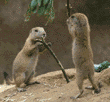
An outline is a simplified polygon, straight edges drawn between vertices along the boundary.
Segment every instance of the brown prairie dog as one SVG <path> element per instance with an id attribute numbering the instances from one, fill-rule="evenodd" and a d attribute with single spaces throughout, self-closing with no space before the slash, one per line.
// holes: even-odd
<path id="1" fill-rule="evenodd" d="M 11 81 L 8 77 L 8 75 L 5 71 L 4 74 L 5 78 L 7 83 L 10 84 L 15 84 L 18 90 L 19 91 L 21 92 L 24 91 L 26 90 L 24 89 L 26 85 L 30 84 L 37 83 L 37 82 L 34 77 L 35 71 L 35 69 L 37 65 L 39 54 L 39 52 L 42 52 L 45 48 L 40 47 L 41 43 L 40 42 L 36 42 L 37 39 L 41 39 L 40 40 L 43 38 L 44 40 L 46 36 L 46 33 L 44 29 L 45 28 L 39 27 L 34 27 L 36 28 L 32 28 L 27 39 L 26 40 L 26 41 L 22 49 L 17 55 L 13 63 L 13 74 L 12 72 L 14 80 L 15 81 Z"/>
<path id="2" fill-rule="evenodd" d="M 78 98 L 82 95 L 83 91 L 83 80 L 87 78 L 89 79 L 92 85 L 92 89 L 93 88 L 95 93 L 99 93 L 100 91 L 100 90 L 96 83 L 94 79 L 94 69 L 93 54 L 90 42 L 90 28 L 89 24 L 88 19 L 85 14 L 80 13 L 77 13 L 73 14 L 68 18 L 66 22 L 67 22 L 69 32 L 72 37 L 73 41 L 72 46 L 72 56 L 73 60 L 76 70 L 76 80 L 78 87 L 80 91 L 80 92 L 76 97 L 72 97 L 73 99 Z"/>

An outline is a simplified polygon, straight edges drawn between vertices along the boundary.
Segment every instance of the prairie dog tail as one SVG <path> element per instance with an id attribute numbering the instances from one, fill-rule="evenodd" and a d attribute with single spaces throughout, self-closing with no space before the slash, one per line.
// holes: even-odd
<path id="1" fill-rule="evenodd" d="M 11 84 L 15 84 L 14 80 L 12 81 L 10 80 L 8 75 L 5 71 L 3 74 L 4 74 L 4 77 L 6 81 L 6 84 L 10 85 Z"/>

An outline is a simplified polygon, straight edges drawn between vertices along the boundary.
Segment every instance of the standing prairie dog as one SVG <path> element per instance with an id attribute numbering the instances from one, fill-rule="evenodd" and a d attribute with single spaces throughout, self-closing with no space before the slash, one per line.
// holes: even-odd
<path id="1" fill-rule="evenodd" d="M 21 92 L 24 91 L 26 90 L 24 89 L 26 85 L 30 84 L 37 83 L 37 82 L 34 77 L 35 73 L 35 69 L 37 65 L 39 54 L 39 52 L 41 52 L 46 48 L 40 47 L 41 43 L 36 41 L 37 39 L 41 40 L 42 38 L 45 39 L 46 35 L 46 34 L 45 30 L 41 27 L 34 27 L 36 28 L 32 28 L 28 37 L 26 40 L 26 41 L 22 49 L 17 55 L 13 63 L 13 74 L 12 72 L 14 80 L 15 81 L 11 81 L 8 77 L 8 75 L 5 71 L 4 74 L 5 78 L 7 83 L 10 84 L 16 84 L 16 86 L 18 90 L 19 91 Z"/>
<path id="2" fill-rule="evenodd" d="M 92 89 L 93 88 L 95 93 L 99 93 L 101 91 L 96 83 L 94 79 L 94 67 L 93 58 L 93 54 L 90 42 L 90 28 L 89 24 L 88 19 L 84 14 L 80 13 L 77 13 L 73 14 L 68 18 L 66 22 L 67 22 L 69 32 L 72 37 L 73 41 L 72 48 L 72 54 L 73 60 L 76 70 L 76 80 L 78 87 L 80 91 L 80 93 L 75 97 L 70 97 L 74 99 L 81 97 L 80 96 L 82 95 L 83 91 L 83 83 L 84 79 L 87 79 L 88 78 L 92 85 Z"/>

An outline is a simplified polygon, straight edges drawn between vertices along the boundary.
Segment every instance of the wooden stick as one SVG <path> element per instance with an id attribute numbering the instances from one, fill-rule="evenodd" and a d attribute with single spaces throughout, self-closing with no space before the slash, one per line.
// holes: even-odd
<path id="1" fill-rule="evenodd" d="M 67 3 L 68 15 L 70 18 L 70 9 L 69 4 L 69 0 L 67 0 Z"/>
<path id="2" fill-rule="evenodd" d="M 42 38 L 42 42 L 41 40 L 35 40 L 38 42 L 44 43 L 43 44 L 50 52 L 53 56 L 60 67 L 67 82 L 68 84 L 70 82 L 63 67 L 61 63 L 58 59 L 54 52 L 52 50 Z"/>

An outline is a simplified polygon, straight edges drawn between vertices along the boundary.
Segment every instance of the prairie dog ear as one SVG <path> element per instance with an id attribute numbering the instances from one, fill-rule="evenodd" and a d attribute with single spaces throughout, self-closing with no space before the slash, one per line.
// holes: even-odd
<path id="1" fill-rule="evenodd" d="M 78 21 L 80 22 L 80 26 L 82 27 L 87 25 L 87 22 L 84 20 L 80 20 L 82 21 Z"/>

